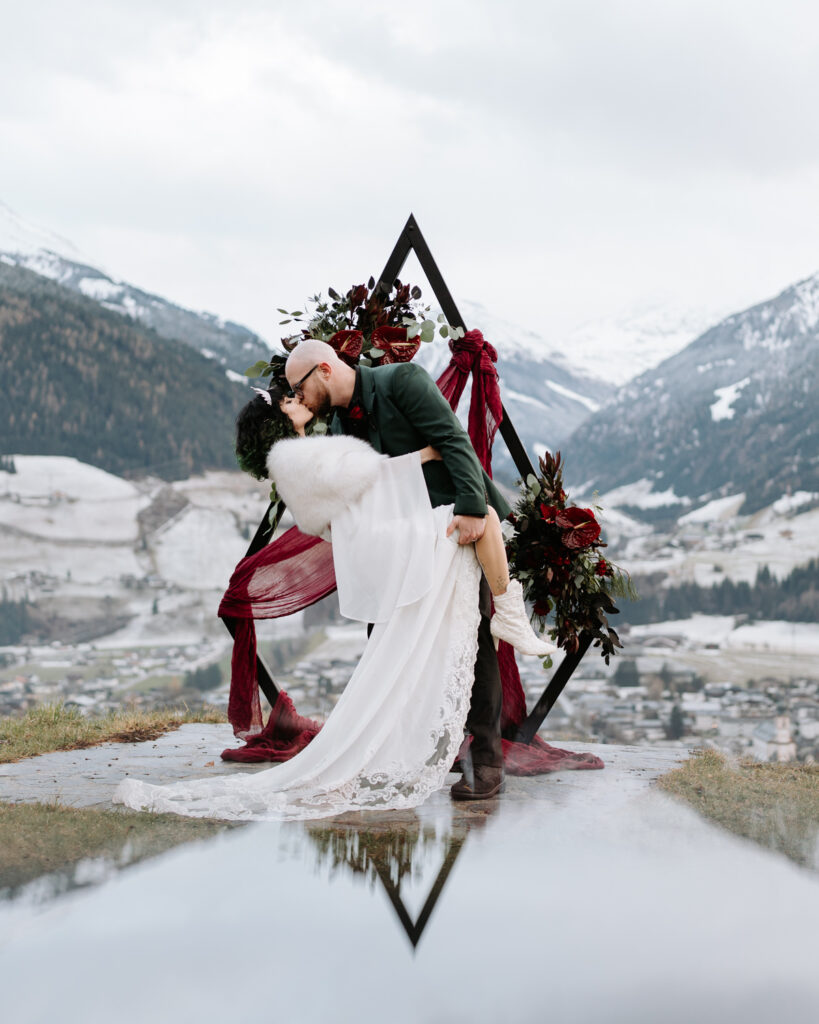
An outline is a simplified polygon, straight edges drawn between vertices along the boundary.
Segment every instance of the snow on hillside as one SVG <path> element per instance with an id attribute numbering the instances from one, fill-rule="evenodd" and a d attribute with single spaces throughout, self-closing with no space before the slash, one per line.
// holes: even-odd
<path id="1" fill-rule="evenodd" d="M 583 324 L 559 340 L 563 360 L 575 369 L 607 380 L 617 385 L 622 385 L 680 351 L 720 319 L 725 312 L 710 309 L 682 310 L 664 304 L 619 317 L 607 318 Z"/>
<path id="2" fill-rule="evenodd" d="M 81 252 L 69 241 L 54 233 L 26 221 L 0 200 L 0 252 L 28 256 L 34 256 L 43 252 L 52 252 L 75 262 L 87 262 Z"/>
<path id="3" fill-rule="evenodd" d="M 224 589 L 236 565 L 244 555 L 248 542 L 237 532 L 235 517 L 227 510 L 200 508 L 189 506 L 166 527 L 160 530 L 154 544 L 154 555 L 158 573 L 166 580 L 181 587 L 192 589 Z"/>
<path id="4" fill-rule="evenodd" d="M 628 539 L 618 551 L 617 561 L 633 574 L 646 575 L 659 571 L 667 574 L 667 585 L 672 586 L 684 582 L 695 582 L 702 586 L 717 584 L 725 578 L 753 583 L 759 566 L 767 565 L 776 578 L 784 578 L 795 568 L 819 556 L 819 507 L 795 514 L 777 513 L 774 505 L 749 516 L 737 517 L 728 515 L 729 502 L 737 502 L 738 496 L 720 500 L 725 503 L 720 510 L 718 502 L 709 503 L 712 507 L 702 519 L 688 518 L 669 535 L 649 534 Z"/>
<path id="5" fill-rule="evenodd" d="M 120 592 L 124 579 L 143 580 L 150 577 L 154 588 L 176 586 L 188 590 L 223 590 L 267 507 L 266 487 L 241 473 L 215 472 L 170 484 L 156 480 L 141 481 L 138 486 L 72 458 L 52 456 L 14 456 L 17 473 L 0 472 L 0 583 L 11 586 L 16 598 L 25 592 L 36 598 L 36 581 L 32 583 L 32 573 L 48 579 L 47 593 L 91 587 L 95 596 Z M 170 490 L 189 503 L 157 527 L 141 528 L 137 516 Z M 128 601 L 137 600 L 136 593 L 127 593 Z"/>
<path id="6" fill-rule="evenodd" d="M 48 593 L 67 591 L 75 593 L 85 587 L 93 588 L 94 594 L 100 596 L 110 592 L 124 576 L 141 577 L 150 569 L 139 557 L 132 542 L 104 542 L 96 543 L 92 540 L 78 541 L 70 537 L 60 541 L 41 536 L 25 535 L 9 532 L 0 524 L 0 588 L 5 587 L 11 597 L 19 600 L 25 596 L 36 598 L 37 591 L 30 581 L 36 577 L 47 581 Z"/>
<path id="7" fill-rule="evenodd" d="M 51 539 L 71 539 L 81 542 L 111 542 L 134 541 L 138 537 L 136 514 L 150 502 L 150 498 L 140 493 L 134 485 L 100 469 L 84 464 L 73 458 L 53 456 L 14 456 L 16 473 L 0 472 L 0 523 L 25 533 Z"/>
<path id="8" fill-rule="evenodd" d="M 819 655 L 819 626 L 812 623 L 798 623 L 775 620 L 738 625 L 734 616 L 717 616 L 695 615 L 687 619 L 675 620 L 630 627 L 629 636 L 641 639 L 655 637 L 678 638 L 689 646 L 696 648 L 706 646 L 737 651 L 759 652 L 776 651 L 784 654 Z"/>
<path id="9" fill-rule="evenodd" d="M 695 523 L 708 523 L 732 518 L 736 515 L 744 502 L 745 494 L 740 494 L 712 500 L 695 510 L 680 517 L 678 521 L 680 525 Z"/>

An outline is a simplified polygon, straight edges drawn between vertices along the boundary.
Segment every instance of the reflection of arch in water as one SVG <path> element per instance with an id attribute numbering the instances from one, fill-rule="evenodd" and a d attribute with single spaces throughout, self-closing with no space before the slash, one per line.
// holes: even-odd
<path id="1" fill-rule="evenodd" d="M 317 850 L 319 867 L 329 867 L 331 873 L 346 868 L 368 880 L 371 886 L 381 883 L 413 948 L 417 946 L 458 857 L 467 839 L 471 827 L 484 825 L 486 818 L 482 816 L 471 823 L 450 821 L 445 834 L 441 834 L 436 828 L 420 821 L 402 822 L 398 827 L 380 824 L 368 827 L 338 825 L 306 827 L 306 834 Z M 419 862 L 437 849 L 441 865 L 416 919 L 412 917 L 401 896 L 402 884 L 418 870 Z"/>

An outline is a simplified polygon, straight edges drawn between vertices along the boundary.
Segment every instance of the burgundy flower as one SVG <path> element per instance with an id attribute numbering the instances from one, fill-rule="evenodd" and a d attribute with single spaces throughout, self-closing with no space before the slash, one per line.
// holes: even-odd
<path id="1" fill-rule="evenodd" d="M 346 415 L 349 420 L 360 421 L 364 419 L 366 415 L 364 408 L 359 403 L 355 403 L 347 408 Z"/>
<path id="2" fill-rule="evenodd" d="M 596 575 L 603 577 L 611 574 L 611 569 L 606 560 L 601 558 L 598 561 L 595 566 L 595 571 Z"/>
<path id="3" fill-rule="evenodd" d="M 596 541 L 600 535 L 601 529 L 595 518 L 592 510 L 573 507 L 560 511 L 555 518 L 556 525 L 563 529 L 563 543 L 567 548 L 576 549 L 587 547 Z"/>
<path id="4" fill-rule="evenodd" d="M 355 330 L 341 330 L 330 336 L 329 343 L 343 360 L 350 365 L 355 365 L 361 353 L 363 345 L 363 333 Z"/>
<path id="5" fill-rule="evenodd" d="M 383 351 L 385 355 L 379 361 L 380 365 L 399 362 L 409 362 L 419 350 L 421 343 L 419 337 L 412 340 L 407 340 L 407 329 L 403 327 L 382 326 L 375 329 L 372 335 L 372 346 Z"/>
<path id="6" fill-rule="evenodd" d="M 557 507 L 547 505 L 541 502 L 540 507 L 541 515 L 545 521 L 553 523 L 559 510 Z"/>
<path id="7" fill-rule="evenodd" d="M 366 285 L 362 284 L 351 289 L 350 296 L 350 300 L 351 308 L 360 305 L 366 299 L 368 292 Z"/>
<path id="8" fill-rule="evenodd" d="M 535 601 L 534 610 L 535 615 L 546 617 L 551 609 L 551 604 L 548 599 Z"/>

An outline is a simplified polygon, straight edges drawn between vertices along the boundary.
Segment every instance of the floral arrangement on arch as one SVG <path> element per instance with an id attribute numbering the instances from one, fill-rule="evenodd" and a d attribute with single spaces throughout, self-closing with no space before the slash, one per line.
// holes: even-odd
<path id="1" fill-rule="evenodd" d="M 600 538 L 601 529 L 593 510 L 570 505 L 563 487 L 561 454 L 547 452 L 539 460 L 540 475 L 530 474 L 523 484 L 524 491 L 513 513 L 514 534 L 506 543 L 511 574 L 522 583 L 525 598 L 533 604 L 533 616 L 542 631 L 547 625 L 547 617 L 554 614 L 554 625 L 551 631 L 554 642 L 571 654 L 579 650 L 581 633 L 591 634 L 593 645 L 599 646 L 606 662 L 622 645 L 616 632 L 609 624 L 607 614 L 618 613 L 613 601 L 614 595 L 636 599 L 636 594 L 628 574 L 602 556 L 601 551 L 606 545 Z"/>
<path id="2" fill-rule="evenodd" d="M 329 343 L 344 361 L 353 366 L 362 363 L 369 366 L 411 361 L 423 342 L 432 342 L 437 331 L 441 337 L 457 339 L 463 336 L 464 328 L 450 326 L 442 313 L 434 321 L 429 315 L 432 307 L 421 303 L 422 289 L 397 280 L 388 288 L 378 285 L 371 276 L 368 283 L 353 286 L 343 295 L 330 286 L 326 299 L 320 293 L 310 298 L 305 309 L 289 312 L 284 309 L 277 310 L 286 317 L 279 324 L 304 324 L 298 331 L 281 339 L 284 349 L 289 353 L 300 342 L 307 339 L 317 339 Z M 277 375 L 281 370 L 280 357 L 275 361 L 260 361 L 244 372 L 250 377 L 269 377 Z"/>

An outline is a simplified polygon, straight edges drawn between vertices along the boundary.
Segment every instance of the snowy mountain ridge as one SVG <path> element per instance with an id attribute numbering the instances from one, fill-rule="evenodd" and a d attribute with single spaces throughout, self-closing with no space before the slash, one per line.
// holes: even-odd
<path id="1" fill-rule="evenodd" d="M 579 468 L 583 478 L 601 491 L 634 491 L 634 507 L 645 506 L 645 486 L 683 506 L 741 493 L 745 495 L 744 513 L 749 513 L 788 493 L 819 491 L 819 434 L 816 413 L 819 403 L 819 273 L 789 287 L 775 297 L 722 320 L 681 351 L 620 389 L 614 402 L 583 428 L 599 438 L 594 446 L 585 445 L 580 451 Z"/>

